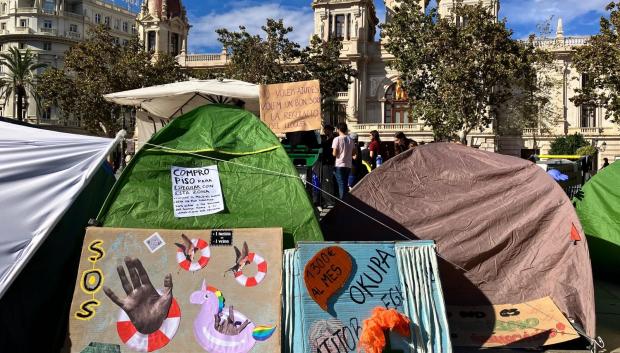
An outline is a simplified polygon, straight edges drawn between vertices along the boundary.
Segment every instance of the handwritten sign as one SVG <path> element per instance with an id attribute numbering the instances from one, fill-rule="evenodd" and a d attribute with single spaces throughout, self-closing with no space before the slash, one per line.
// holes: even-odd
<path id="1" fill-rule="evenodd" d="M 554 303 L 550 297 L 545 297 L 540 299 L 524 303 L 487 306 L 448 306 L 448 315 L 450 319 L 450 329 L 453 344 L 459 346 L 495 347 L 509 345 L 515 348 L 536 348 L 541 346 L 555 344 L 571 340 L 580 337 Z"/>
<path id="2" fill-rule="evenodd" d="M 261 119 L 276 133 L 317 130 L 321 128 L 321 102 L 320 85 L 318 80 L 300 82 L 266 85 L 260 85 L 260 111 Z"/>
<path id="3" fill-rule="evenodd" d="M 173 166 L 171 170 L 174 216 L 180 218 L 213 214 L 224 210 L 224 204 L 217 166 L 213 166 L 198 168 L 186 168 Z"/>
<path id="4" fill-rule="evenodd" d="M 343 248 L 336 246 L 331 246 L 323 249 L 316 254 L 306 265 L 304 271 L 304 279 L 308 292 L 312 298 L 323 310 L 328 311 L 328 300 L 343 287 L 351 275 L 352 267 L 352 261 L 350 256 Z"/>

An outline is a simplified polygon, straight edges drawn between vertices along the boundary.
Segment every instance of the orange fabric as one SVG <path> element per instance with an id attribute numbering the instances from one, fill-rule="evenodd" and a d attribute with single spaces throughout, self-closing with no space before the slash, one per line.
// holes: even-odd
<path id="1" fill-rule="evenodd" d="M 386 340 L 385 331 L 388 330 L 394 331 L 405 337 L 410 337 L 410 331 L 409 329 L 410 321 L 407 317 L 393 309 L 386 309 L 382 307 L 378 307 L 373 310 L 370 318 L 364 320 L 363 325 L 362 332 L 360 336 L 358 350 L 364 349 L 365 353 L 381 353 L 387 344 Z"/>

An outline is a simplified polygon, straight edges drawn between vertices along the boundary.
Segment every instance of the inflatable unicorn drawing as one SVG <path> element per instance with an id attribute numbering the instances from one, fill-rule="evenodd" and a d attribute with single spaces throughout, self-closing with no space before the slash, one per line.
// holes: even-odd
<path id="1" fill-rule="evenodd" d="M 250 351 L 257 341 L 264 341 L 270 338 L 277 326 L 257 326 L 244 315 L 236 310 L 231 306 L 225 310 L 224 298 L 222 293 L 216 288 L 209 286 L 203 281 L 201 289 L 192 293 L 189 300 L 193 304 L 201 305 L 201 309 L 194 322 L 194 332 L 196 340 L 205 351 L 211 353 L 246 353 Z"/>

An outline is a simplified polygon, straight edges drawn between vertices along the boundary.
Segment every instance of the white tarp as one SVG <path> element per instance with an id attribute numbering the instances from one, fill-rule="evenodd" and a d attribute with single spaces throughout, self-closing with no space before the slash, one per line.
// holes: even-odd
<path id="1" fill-rule="evenodd" d="M 104 96 L 105 100 L 121 105 L 139 107 L 158 117 L 165 118 L 171 118 L 179 116 L 205 104 L 222 103 L 231 103 L 234 98 L 245 102 L 245 109 L 256 114 L 260 112 L 259 99 L 259 86 L 254 84 L 236 80 L 201 80 L 191 79 L 186 81 L 108 94 Z"/>
<path id="2" fill-rule="evenodd" d="M 0 298 L 6 290 L 90 180 L 122 135 L 117 136 L 117 140 L 62 133 L 18 125 L 0 121 Z"/>

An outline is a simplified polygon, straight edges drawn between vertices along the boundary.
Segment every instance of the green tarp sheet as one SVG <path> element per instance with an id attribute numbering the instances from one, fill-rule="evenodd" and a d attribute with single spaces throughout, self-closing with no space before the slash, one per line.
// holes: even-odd
<path id="1" fill-rule="evenodd" d="M 593 266 L 599 271 L 611 273 L 616 273 L 620 267 L 620 162 L 615 162 L 600 171 L 583 186 L 582 191 L 574 199 L 576 210 L 587 237 Z"/>
<path id="2" fill-rule="evenodd" d="M 284 231 L 284 247 L 289 248 L 294 246 L 294 242 L 302 240 L 313 241 L 324 240 L 311 203 L 296 170 L 278 139 L 265 124 L 250 112 L 228 105 L 207 105 L 198 108 L 174 120 L 152 137 L 150 141 L 133 158 L 115 185 L 98 217 L 103 226 L 110 227 L 178 229 L 208 229 L 282 227 Z M 175 218 L 173 210 L 171 166 L 191 168 L 211 166 L 217 164 L 226 209 L 216 214 L 184 218 Z"/>

